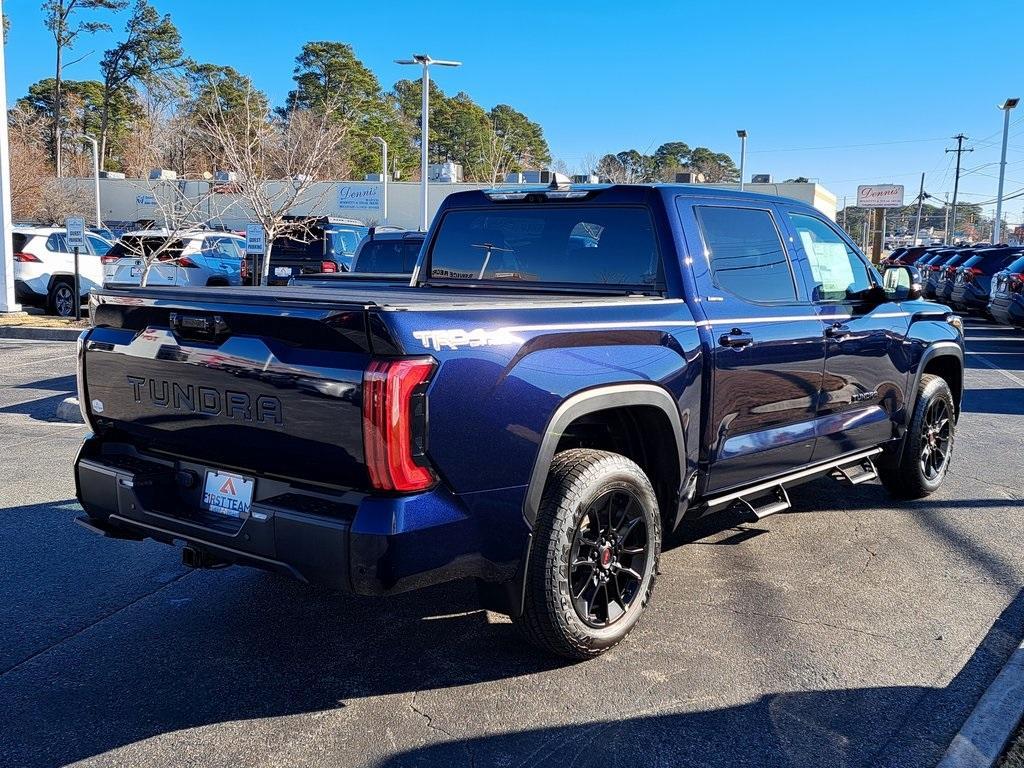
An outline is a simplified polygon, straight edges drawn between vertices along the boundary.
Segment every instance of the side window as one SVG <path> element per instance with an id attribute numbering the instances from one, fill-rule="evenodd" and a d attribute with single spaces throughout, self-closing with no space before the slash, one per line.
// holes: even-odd
<path id="1" fill-rule="evenodd" d="M 97 236 L 87 233 L 86 237 L 93 253 L 99 256 L 107 255 L 112 246 L 105 240 Z"/>
<path id="2" fill-rule="evenodd" d="M 793 272 L 779 232 L 769 211 L 760 209 L 702 206 L 695 209 L 714 281 L 717 286 L 743 299 L 756 302 L 794 301 L 797 297 Z"/>
<path id="3" fill-rule="evenodd" d="M 47 250 L 54 252 L 68 252 L 66 244 L 66 237 L 64 233 L 53 233 L 47 238 L 46 245 Z"/>
<path id="4" fill-rule="evenodd" d="M 873 287 L 867 267 L 861 258 L 826 222 L 813 216 L 791 213 L 790 218 L 799 236 L 808 260 L 815 285 L 813 298 L 817 301 L 841 301 L 855 296 Z"/>

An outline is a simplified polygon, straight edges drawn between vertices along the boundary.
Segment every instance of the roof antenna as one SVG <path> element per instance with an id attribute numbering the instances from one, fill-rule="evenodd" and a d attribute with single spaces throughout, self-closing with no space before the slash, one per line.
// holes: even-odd
<path id="1" fill-rule="evenodd" d="M 571 185 L 570 179 L 565 175 L 554 171 L 551 175 L 551 179 L 548 188 L 554 190 L 562 190 L 569 189 Z"/>

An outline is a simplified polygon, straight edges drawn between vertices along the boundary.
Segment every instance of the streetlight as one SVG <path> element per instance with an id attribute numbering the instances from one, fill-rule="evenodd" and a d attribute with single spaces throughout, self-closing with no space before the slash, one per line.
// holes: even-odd
<path id="1" fill-rule="evenodd" d="M 428 210 L 428 143 L 429 121 L 429 66 L 434 65 L 452 67 L 461 66 L 461 62 L 444 60 L 435 60 L 425 54 L 414 54 L 412 59 L 394 61 L 402 65 L 422 65 L 422 102 L 421 137 L 421 230 L 426 231 L 429 225 Z"/>
<path id="2" fill-rule="evenodd" d="M 1004 111 L 1004 122 L 1002 140 L 1002 146 L 998 185 L 995 219 L 993 234 L 993 245 L 1000 244 L 1001 232 L 1002 199 L 1003 195 L 1009 122 L 1010 118 L 1010 111 L 1019 104 L 1019 98 L 1008 98 L 998 108 Z"/>
<path id="3" fill-rule="evenodd" d="M 381 137 L 375 136 L 371 138 L 382 147 L 382 176 L 383 188 L 382 193 L 383 197 L 382 202 L 382 223 L 386 224 L 388 216 L 388 143 Z"/>
<path id="4" fill-rule="evenodd" d="M 747 135 L 747 130 L 740 129 L 735 132 L 741 141 L 740 174 L 740 181 L 739 186 L 740 192 L 744 190 L 745 151 Z"/>
<path id="5" fill-rule="evenodd" d="M 76 136 L 77 139 L 91 143 L 92 149 L 95 206 L 96 224 L 97 228 L 102 227 L 99 175 L 98 146 L 96 139 L 87 134 L 80 134 Z"/>

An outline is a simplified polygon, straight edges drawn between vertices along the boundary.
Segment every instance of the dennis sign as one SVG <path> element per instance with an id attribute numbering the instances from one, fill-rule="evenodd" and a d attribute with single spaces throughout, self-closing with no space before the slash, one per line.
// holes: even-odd
<path id="1" fill-rule="evenodd" d="M 904 207 L 904 185 L 860 185 L 857 191 L 857 206 L 861 208 L 889 208 Z"/>
<path id="2" fill-rule="evenodd" d="M 380 185 L 364 186 L 344 185 L 339 188 L 338 195 L 338 204 L 340 209 L 375 210 L 381 208 Z"/>

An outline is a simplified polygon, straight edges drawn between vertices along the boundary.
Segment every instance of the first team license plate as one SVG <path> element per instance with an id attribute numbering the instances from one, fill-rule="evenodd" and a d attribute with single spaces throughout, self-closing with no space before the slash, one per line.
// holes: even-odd
<path id="1" fill-rule="evenodd" d="M 232 517 L 239 518 L 247 517 L 251 507 L 254 484 L 254 480 L 236 474 L 214 470 L 208 470 L 206 474 L 204 489 L 201 506 L 212 512 Z"/>

